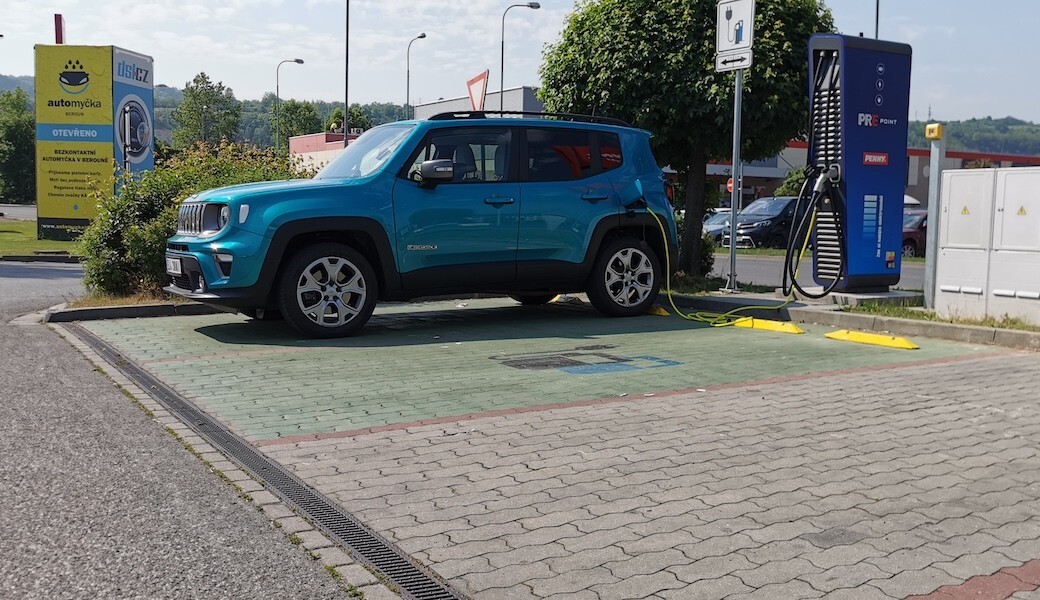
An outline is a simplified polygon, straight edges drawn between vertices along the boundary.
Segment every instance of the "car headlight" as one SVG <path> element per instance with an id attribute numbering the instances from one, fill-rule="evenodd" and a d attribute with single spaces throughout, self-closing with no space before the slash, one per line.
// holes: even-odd
<path id="1" fill-rule="evenodd" d="M 226 226 L 230 219 L 231 215 L 231 209 L 229 205 L 223 205 L 220 210 L 218 220 L 218 229 L 222 229 Z"/>
<path id="2" fill-rule="evenodd" d="M 751 223 L 744 226 L 744 227 L 749 228 L 757 228 L 768 227 L 773 223 L 770 219 L 762 221 Z"/>

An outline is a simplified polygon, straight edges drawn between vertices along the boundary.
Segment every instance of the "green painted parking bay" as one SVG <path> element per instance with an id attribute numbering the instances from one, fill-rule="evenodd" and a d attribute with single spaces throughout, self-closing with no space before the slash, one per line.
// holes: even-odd
<path id="1" fill-rule="evenodd" d="M 505 298 L 383 306 L 357 337 L 332 340 L 300 339 L 286 324 L 277 322 L 251 322 L 239 314 L 87 322 L 84 326 L 239 433 L 254 441 L 314 434 L 324 434 L 468 414 L 624 396 L 634 398 L 663 392 L 856 368 L 877 367 L 992 352 L 993 348 L 919 338 L 920 350 L 896 350 L 825 339 L 828 327 L 808 326 L 806 335 L 795 335 L 726 327 L 714 328 L 673 317 L 648 316 L 609 320 L 587 306 L 559 305 L 525 308 Z"/>

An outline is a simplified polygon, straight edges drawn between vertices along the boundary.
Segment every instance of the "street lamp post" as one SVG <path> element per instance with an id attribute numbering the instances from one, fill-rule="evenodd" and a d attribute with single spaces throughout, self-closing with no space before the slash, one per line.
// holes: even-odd
<path id="1" fill-rule="evenodd" d="M 414 118 L 414 110 L 410 102 L 410 50 L 413 42 L 417 40 L 426 38 L 426 34 L 423 32 L 411 40 L 408 45 L 406 55 L 406 105 L 410 118 Z"/>
<path id="2" fill-rule="evenodd" d="M 299 58 L 294 59 L 287 59 L 279 62 L 276 68 L 276 90 L 275 113 L 275 121 L 276 129 L 274 142 L 275 142 L 276 151 L 280 145 L 280 101 L 280 68 L 282 64 L 289 63 L 304 64 L 303 60 Z"/>
<path id="3" fill-rule="evenodd" d="M 529 2 L 525 4 L 515 4 L 507 7 L 503 13 L 502 19 L 501 36 L 500 71 L 500 112 L 504 111 L 504 42 L 505 20 L 506 15 L 511 8 L 518 7 L 525 7 L 533 9 L 539 9 L 541 5 L 537 2 Z"/>

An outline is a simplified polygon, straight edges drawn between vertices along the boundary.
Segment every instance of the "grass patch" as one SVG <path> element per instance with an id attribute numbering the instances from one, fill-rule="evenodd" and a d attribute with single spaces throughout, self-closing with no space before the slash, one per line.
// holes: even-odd
<path id="1" fill-rule="evenodd" d="M 674 293 L 697 295 L 716 292 L 728 285 L 728 278 L 717 277 L 695 278 L 680 272 L 671 277 L 671 288 Z M 768 286 L 749 284 L 737 282 L 738 288 L 742 291 L 748 293 L 773 293 L 776 286 Z"/>
<path id="2" fill-rule="evenodd" d="M 860 306 L 843 307 L 842 310 L 849 312 L 936 322 L 949 323 L 1034 332 L 1040 332 L 1040 325 L 1035 325 L 1015 317 L 1004 316 L 1000 317 L 989 317 L 982 319 L 958 318 L 946 318 L 938 316 L 934 311 L 925 309 L 890 305 L 883 305 L 872 303 L 868 303 Z"/>
<path id="3" fill-rule="evenodd" d="M 766 256 L 773 256 L 782 257 L 786 256 L 786 250 L 784 249 L 756 248 L 737 248 L 737 255 Z M 716 247 L 715 252 L 716 256 L 729 256 L 729 247 Z"/>
<path id="4" fill-rule="evenodd" d="M 50 252 L 63 251 L 75 257 L 79 252 L 78 242 L 72 241 L 37 240 L 37 225 L 36 221 L 17 220 L 0 218 L 0 256 L 28 256 L 40 252 Z"/>
<path id="5" fill-rule="evenodd" d="M 70 308 L 91 308 L 113 306 L 129 306 L 147 304 L 164 303 L 185 304 L 193 301 L 177 296 L 161 294 L 138 293 L 127 296 L 122 296 L 107 294 L 89 294 L 80 298 L 69 300 L 66 305 Z"/>

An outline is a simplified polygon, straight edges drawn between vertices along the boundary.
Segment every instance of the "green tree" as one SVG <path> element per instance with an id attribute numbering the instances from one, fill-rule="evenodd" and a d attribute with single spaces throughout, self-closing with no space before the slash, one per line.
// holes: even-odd
<path id="1" fill-rule="evenodd" d="M 183 99 L 173 112 L 172 119 L 175 128 L 173 134 L 174 147 L 183 148 L 200 141 L 215 145 L 222 139 L 235 140 L 239 128 L 241 116 L 241 105 L 235 98 L 232 90 L 221 82 L 213 83 L 207 74 L 203 72 L 195 76 L 192 82 L 187 83 L 183 93 Z"/>
<path id="2" fill-rule="evenodd" d="M 787 175 L 783 182 L 774 190 L 774 195 L 779 196 L 794 196 L 798 195 L 805 180 L 805 173 L 803 169 L 792 169 Z"/>
<path id="3" fill-rule="evenodd" d="M 546 48 L 540 72 L 543 83 L 540 93 L 547 110 L 607 115 L 624 119 L 654 132 L 653 144 L 657 159 L 687 175 L 685 240 L 698 240 L 703 213 L 707 161 L 731 156 L 734 85 L 734 73 L 715 73 L 716 0 L 582 0 L 567 19 L 559 42 Z M 754 31 L 755 57 L 753 66 L 744 72 L 742 157 L 749 161 L 767 157 L 781 150 L 789 140 L 804 134 L 807 126 L 807 47 L 810 34 L 834 29 L 831 14 L 819 0 L 759 0 L 756 4 Z M 699 243 L 683 244 L 677 268 L 694 274 L 703 249 Z"/>
<path id="4" fill-rule="evenodd" d="M 23 203 L 31 203 L 35 201 L 36 190 L 35 183 L 35 121 L 27 93 L 19 87 L 11 91 L 0 93 L 0 199 L 10 202 Z"/>
<path id="5" fill-rule="evenodd" d="M 333 131 L 342 129 L 344 122 L 344 113 L 341 107 L 336 107 L 325 122 L 325 131 Z"/>
<path id="6" fill-rule="evenodd" d="M 275 128 L 279 135 L 278 146 L 284 152 L 288 146 L 288 137 L 322 132 L 323 124 L 314 104 L 310 102 L 301 102 L 291 99 L 280 103 L 277 113 L 278 124 Z"/>
<path id="7" fill-rule="evenodd" d="M 349 129 L 358 128 L 365 130 L 372 128 L 373 126 L 372 122 L 363 107 L 357 104 L 350 105 L 349 116 Z"/>

